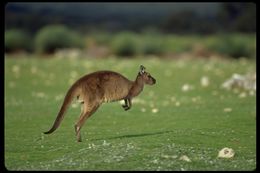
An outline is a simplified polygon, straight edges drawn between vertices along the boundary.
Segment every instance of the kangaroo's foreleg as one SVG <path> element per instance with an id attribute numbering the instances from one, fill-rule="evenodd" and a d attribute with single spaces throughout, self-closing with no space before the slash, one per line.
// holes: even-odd
<path id="1" fill-rule="evenodd" d="M 80 131 L 86 120 L 98 109 L 99 105 L 91 106 L 89 108 L 87 104 L 83 104 L 82 107 L 82 109 L 80 117 L 78 121 L 75 125 L 74 128 L 75 126 L 76 138 L 77 136 L 77 141 L 79 142 L 83 141 L 81 139 L 81 136 Z"/>
<path id="2" fill-rule="evenodd" d="M 124 99 L 125 104 L 121 106 L 124 108 L 125 109 L 128 107 L 127 100 L 128 99 Z"/>
<path id="3" fill-rule="evenodd" d="M 124 99 L 125 103 L 125 104 L 121 106 L 126 110 L 124 111 L 126 111 L 130 109 L 132 104 L 131 101 L 131 99 Z"/>

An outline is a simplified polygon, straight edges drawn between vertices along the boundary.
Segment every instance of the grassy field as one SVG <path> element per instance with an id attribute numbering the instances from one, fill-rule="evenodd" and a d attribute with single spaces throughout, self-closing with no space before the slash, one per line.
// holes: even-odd
<path id="1" fill-rule="evenodd" d="M 244 74 L 255 71 L 255 62 L 246 60 L 208 60 L 202 59 L 162 60 L 154 58 L 132 59 L 104 59 L 100 60 L 88 59 L 71 60 L 61 59 L 15 58 L 5 56 L 5 110 L 4 145 L 5 165 L 8 170 L 252 170 L 256 168 L 256 95 L 245 91 L 236 90 L 228 91 L 220 88 L 221 84 L 234 73 Z M 87 121 L 82 130 L 82 143 L 77 143 L 74 132 L 74 124 L 79 116 L 80 108 L 76 101 L 68 111 L 59 129 L 49 136 L 41 133 L 49 129 L 56 117 L 67 89 L 79 77 L 90 72 L 103 69 L 111 70 L 119 72 L 131 79 L 135 79 L 140 65 L 142 63 L 157 81 L 155 86 L 146 86 L 141 95 L 134 99 L 133 106 L 129 111 L 124 111 L 119 102 L 115 102 L 102 105 L 94 115 Z M 222 159 L 217 157 L 218 151 L 225 147 L 234 148 L 235 156 L 230 159 Z M 208 87 L 202 87 L 201 82 L 201 77 L 206 77 L 210 80 Z M 187 156 L 192 162 L 180 160 L 183 155 Z"/>

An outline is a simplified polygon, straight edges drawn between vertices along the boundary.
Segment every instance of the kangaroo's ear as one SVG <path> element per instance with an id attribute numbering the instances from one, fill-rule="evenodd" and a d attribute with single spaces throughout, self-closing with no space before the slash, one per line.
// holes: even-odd
<path id="1" fill-rule="evenodd" d="M 145 67 L 142 65 L 140 65 L 140 74 L 143 74 L 145 71 Z"/>

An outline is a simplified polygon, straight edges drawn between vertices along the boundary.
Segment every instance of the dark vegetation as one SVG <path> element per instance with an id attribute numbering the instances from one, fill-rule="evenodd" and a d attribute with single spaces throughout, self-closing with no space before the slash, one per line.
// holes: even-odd
<path id="1" fill-rule="evenodd" d="M 74 29 L 85 32 L 92 30 L 104 30 L 112 32 L 116 32 L 126 30 L 130 30 L 139 32 L 147 28 L 155 28 L 161 32 L 164 32 L 180 34 L 188 34 L 192 33 L 197 34 L 204 34 L 220 32 L 256 32 L 256 5 L 253 3 L 8 3 L 5 8 L 5 29 L 10 29 L 19 27 L 32 33 L 36 33 L 41 28 L 46 25 L 61 23 Z"/>
<path id="2" fill-rule="evenodd" d="M 89 51 L 90 47 L 96 49 L 104 46 L 108 51 L 102 56 L 114 55 L 132 57 L 138 55 L 163 55 L 188 52 L 191 52 L 200 47 L 200 51 L 205 52 L 216 53 L 234 58 L 245 57 L 250 58 L 255 57 L 256 43 L 255 35 L 256 27 L 256 7 L 254 3 L 176 3 L 174 4 L 168 3 L 82 3 L 8 3 L 5 8 L 5 50 L 7 53 L 20 51 L 53 54 L 57 49 L 74 48 Z"/>

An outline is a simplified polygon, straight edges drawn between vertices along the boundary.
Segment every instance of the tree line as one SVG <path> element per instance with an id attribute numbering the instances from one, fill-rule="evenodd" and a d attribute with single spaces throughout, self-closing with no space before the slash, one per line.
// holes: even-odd
<path id="1" fill-rule="evenodd" d="M 31 33 L 35 33 L 41 28 L 46 25 L 53 24 L 62 24 L 79 31 L 86 32 L 96 30 L 103 30 L 111 32 L 116 32 L 125 30 L 129 30 L 137 32 L 140 32 L 148 28 L 152 28 L 164 33 L 189 34 L 211 34 L 219 32 L 238 32 L 251 33 L 256 31 L 256 4 L 252 3 L 221 3 L 218 8 L 217 12 L 214 14 L 202 15 L 192 10 L 181 10 L 169 13 L 163 16 L 163 11 L 156 15 L 157 11 L 152 12 L 153 8 L 151 8 L 151 13 L 145 13 L 145 11 L 136 11 L 135 14 L 126 8 L 124 12 L 119 13 L 121 8 L 118 9 L 119 12 L 111 12 L 108 10 L 102 13 L 101 8 L 90 8 L 91 6 L 84 11 L 84 8 L 76 10 L 64 8 L 59 5 L 60 11 L 58 14 L 54 9 L 56 8 L 47 8 L 43 10 L 36 10 L 38 9 L 31 10 L 23 6 L 15 5 L 7 6 L 5 12 L 5 30 L 10 29 L 17 28 L 25 30 Z"/>

